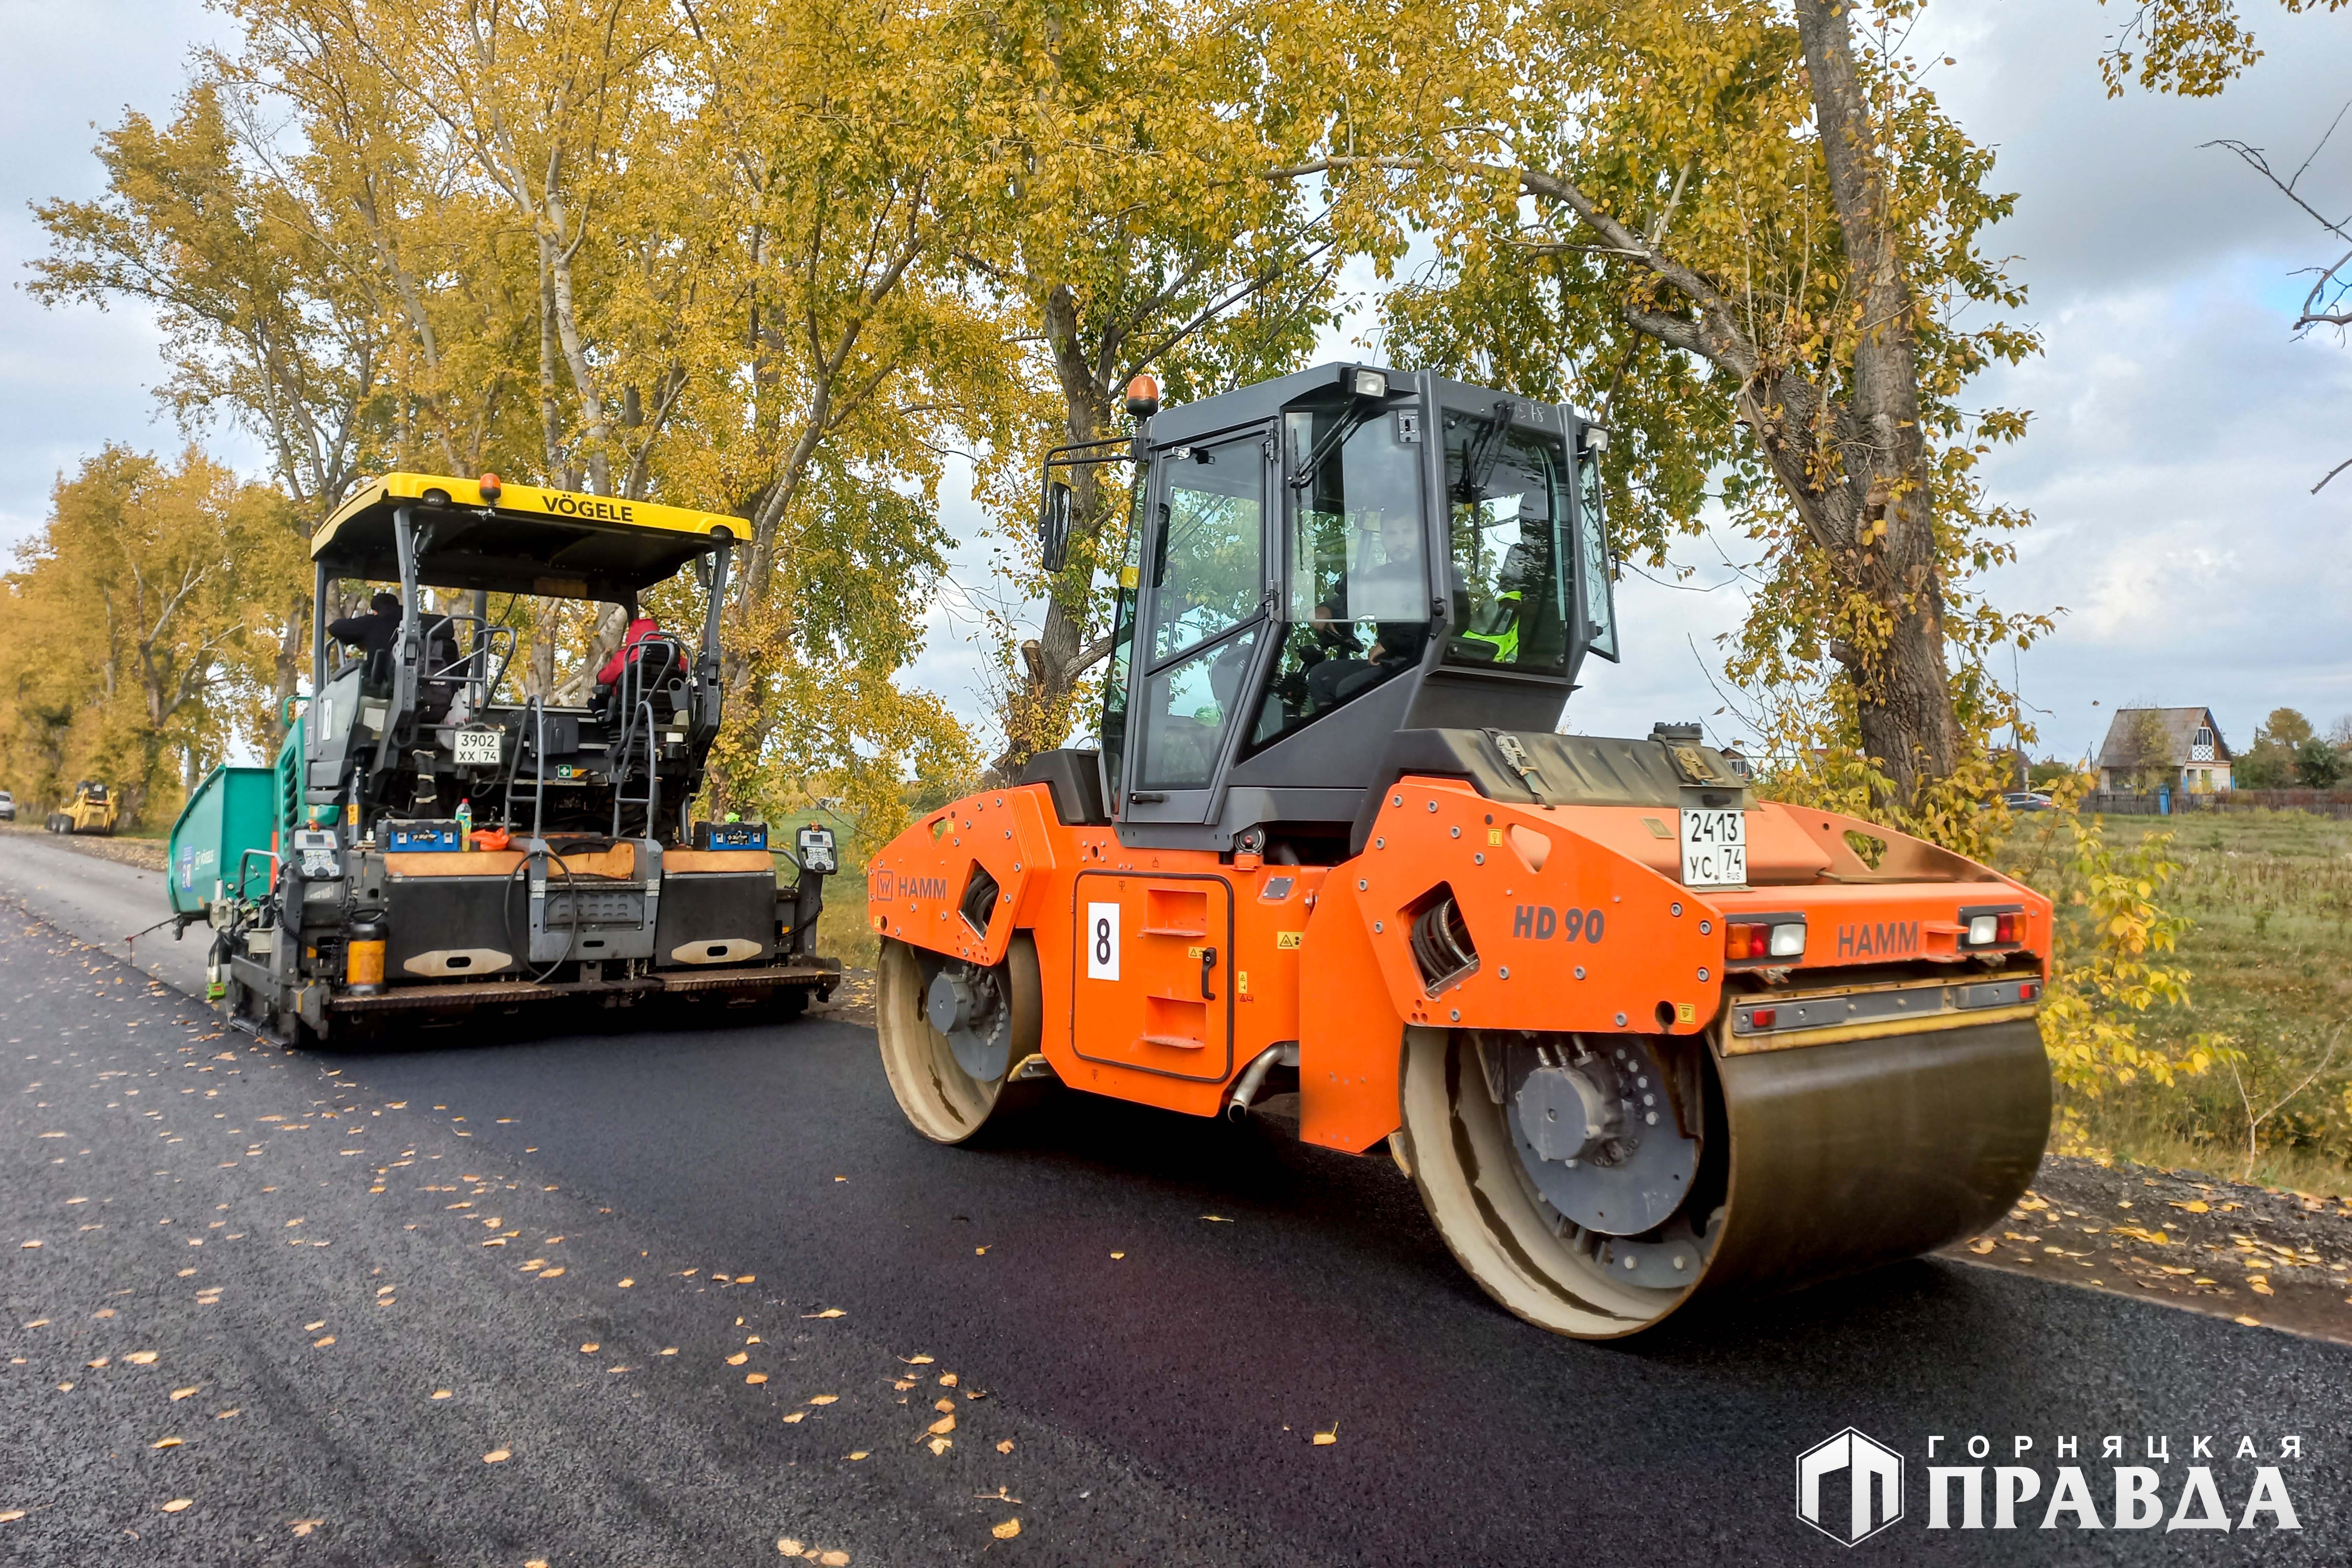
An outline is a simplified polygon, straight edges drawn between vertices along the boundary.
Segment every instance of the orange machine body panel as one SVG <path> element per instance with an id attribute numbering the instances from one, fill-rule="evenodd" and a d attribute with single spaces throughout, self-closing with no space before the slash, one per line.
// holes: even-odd
<path id="1" fill-rule="evenodd" d="M 1297 1045 L 1303 1138 L 1355 1152 L 1372 1147 L 1397 1127 L 1400 1046 L 1404 1026 L 1696 1034 L 1714 1028 L 1724 1012 L 1727 969 L 1742 985 L 1835 984 L 1840 967 L 1965 963 L 1962 910 L 2014 910 L 2017 939 L 1998 958 L 2036 955 L 2045 978 L 2052 909 L 2041 895 L 1981 866 L 1863 821 L 1767 802 L 1748 812 L 1749 884 L 1738 889 L 1684 887 L 1671 807 L 1514 805 L 1486 798 L 1460 779 L 1407 777 L 1390 790 L 1363 853 L 1331 868 L 1265 864 L 1248 855 L 1125 847 L 1110 826 L 1062 826 L 1042 784 L 969 797 L 922 819 L 875 856 L 868 868 L 869 921 L 877 934 L 982 964 L 1002 963 L 1015 928 L 1034 933 L 1044 1010 L 1040 1049 L 1061 1079 L 1075 1087 L 1192 1114 L 1216 1114 L 1236 1077 L 1270 1047 Z M 1414 916 L 1450 891 L 1478 955 L 1474 968 L 1430 991 L 1411 946 Z M 1802 916 L 1808 933 L 1801 956 L 1727 965 L 1725 924 L 1747 915 Z M 965 912 L 978 868 L 997 885 L 984 931 Z M 1878 840 L 1875 867 L 1854 852 L 1849 832 Z"/>

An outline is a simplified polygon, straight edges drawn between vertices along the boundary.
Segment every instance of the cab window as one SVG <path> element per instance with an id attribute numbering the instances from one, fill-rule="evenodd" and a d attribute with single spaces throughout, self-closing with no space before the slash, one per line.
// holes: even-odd
<path id="1" fill-rule="evenodd" d="M 1511 428 L 1499 411 L 1480 415 L 1448 409 L 1444 419 L 1444 455 L 1448 498 L 1450 550 L 1457 618 L 1446 639 L 1445 659 L 1452 664 L 1497 666 L 1547 674 L 1566 672 L 1570 603 L 1565 544 L 1571 503 L 1565 448 L 1557 439 L 1534 431 Z"/>
<path id="2" fill-rule="evenodd" d="M 1364 413 L 1360 406 L 1290 412 L 1285 425 L 1291 492 L 1286 612 L 1281 648 L 1251 731 L 1252 746 L 1266 745 L 1418 664 L 1431 632 L 1431 595 L 1424 555 L 1418 411 L 1411 408 Z"/>
<path id="3" fill-rule="evenodd" d="M 1262 440 L 1256 437 L 1194 449 L 1166 462 L 1167 489 L 1159 509 L 1160 531 L 1153 555 L 1151 619 L 1148 658 L 1152 664 L 1221 634 L 1254 615 L 1264 598 L 1263 526 L 1265 465 Z"/>

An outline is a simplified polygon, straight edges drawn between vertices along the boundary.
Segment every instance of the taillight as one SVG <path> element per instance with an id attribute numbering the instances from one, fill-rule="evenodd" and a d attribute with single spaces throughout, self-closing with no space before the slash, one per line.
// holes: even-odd
<path id="1" fill-rule="evenodd" d="M 1777 1019 L 1777 1008 L 1756 1008 L 1751 1010 L 1749 1016 L 1751 1026 L 1757 1029 L 1769 1029 L 1775 1026 Z"/>
<path id="2" fill-rule="evenodd" d="M 2019 998 L 2021 1002 L 2030 1002 L 2035 1000 L 2039 994 L 2039 986 L 2037 982 L 2026 982 L 2021 984 L 2019 989 Z"/>
<path id="3" fill-rule="evenodd" d="M 1732 921 L 1726 926 L 1726 957 L 1734 962 L 1775 958 L 1792 959 L 1802 956 L 1805 945 L 1805 923 L 1801 920 L 1767 921 Z"/>
<path id="4" fill-rule="evenodd" d="M 2018 911 L 1992 911 L 1969 915 L 1963 945 L 1977 947 L 2014 944 L 2020 940 L 2021 916 Z"/>

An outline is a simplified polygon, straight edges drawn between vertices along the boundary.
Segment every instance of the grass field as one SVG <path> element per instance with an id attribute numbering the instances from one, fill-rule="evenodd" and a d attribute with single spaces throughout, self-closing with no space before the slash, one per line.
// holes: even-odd
<path id="1" fill-rule="evenodd" d="M 2118 1156 L 2315 1191 L 2352 1193 L 2352 825 L 2291 811 L 2263 811 L 2169 818 L 2107 818 L 2107 834 L 2120 846 L 2168 831 L 2181 870 L 2159 902 L 2193 921 L 2177 958 L 2190 973 L 2189 1005 L 2144 1015 L 2143 1029 L 2152 1040 L 2184 1047 L 2200 1036 L 2230 1047 L 2241 1058 L 2168 1087 L 2145 1081 L 2076 1105 L 2092 1143 Z M 2344 1031 L 2331 1059 L 2327 1049 L 2337 1030 Z"/>

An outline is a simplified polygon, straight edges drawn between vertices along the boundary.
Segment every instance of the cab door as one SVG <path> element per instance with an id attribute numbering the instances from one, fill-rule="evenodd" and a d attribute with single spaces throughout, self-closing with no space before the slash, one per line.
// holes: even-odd
<path id="1" fill-rule="evenodd" d="M 1129 748 L 1115 809 L 1121 822 L 1198 825 L 1208 821 L 1270 641 L 1265 633 L 1274 595 L 1267 564 L 1276 453 L 1270 427 L 1259 427 L 1157 454 L 1144 523 L 1137 614 L 1123 672 L 1130 683 L 1122 721 Z"/>
<path id="2" fill-rule="evenodd" d="M 1085 1060 L 1179 1079 L 1222 1083 L 1233 1071 L 1234 911 L 1231 885 L 1220 876 L 1091 871 L 1075 879 L 1072 1025 L 1074 1051 Z"/>

